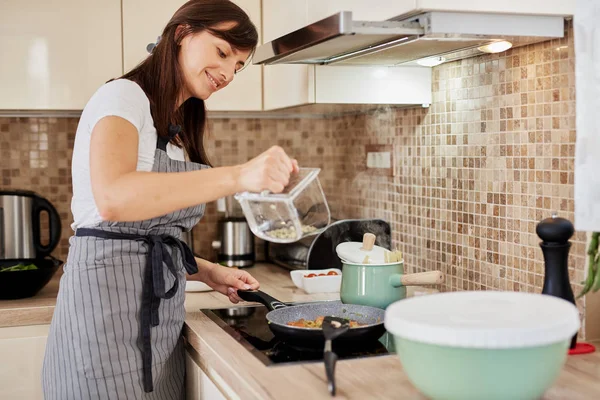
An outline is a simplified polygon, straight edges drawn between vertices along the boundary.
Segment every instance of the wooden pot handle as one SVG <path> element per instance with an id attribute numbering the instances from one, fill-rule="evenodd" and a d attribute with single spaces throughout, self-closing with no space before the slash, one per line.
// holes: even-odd
<path id="1" fill-rule="evenodd" d="M 362 246 L 361 250 L 370 251 L 373 249 L 375 243 L 376 237 L 374 234 L 370 233 L 366 233 L 363 235 L 363 239 Z"/>
<path id="2" fill-rule="evenodd" d="M 442 283 L 444 280 L 444 274 L 440 271 L 429 271 L 427 272 L 408 274 L 402 275 L 401 281 L 404 286 L 411 285 L 411 286 L 424 285 L 433 285 Z"/>

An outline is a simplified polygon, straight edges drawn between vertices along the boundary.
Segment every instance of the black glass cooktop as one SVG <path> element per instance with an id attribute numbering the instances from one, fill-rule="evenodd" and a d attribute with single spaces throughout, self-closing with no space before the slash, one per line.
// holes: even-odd
<path id="1" fill-rule="evenodd" d="M 266 318 L 267 308 L 262 305 L 216 309 L 205 309 L 201 311 L 239 342 L 256 357 L 268 366 L 284 364 L 314 362 L 323 361 L 323 347 L 311 348 L 283 342 L 275 337 L 269 328 Z M 352 346 L 338 344 L 334 341 L 332 347 L 340 359 L 349 359 L 388 355 L 394 353 L 393 338 L 387 332 L 379 340 L 368 343 L 353 343 Z"/>

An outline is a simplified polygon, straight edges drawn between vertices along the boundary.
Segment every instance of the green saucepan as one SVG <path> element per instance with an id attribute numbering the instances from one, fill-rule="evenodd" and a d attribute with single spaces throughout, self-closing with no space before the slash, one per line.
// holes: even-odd
<path id="1" fill-rule="evenodd" d="M 346 304 L 357 304 L 385 309 L 394 302 L 406 298 L 406 285 L 427 285 L 438 284 L 443 281 L 443 274 L 439 271 L 433 271 L 411 274 L 404 274 L 404 262 L 398 262 L 379 264 L 362 264 L 352 263 L 342 260 L 343 267 L 340 294 L 341 301 Z"/>

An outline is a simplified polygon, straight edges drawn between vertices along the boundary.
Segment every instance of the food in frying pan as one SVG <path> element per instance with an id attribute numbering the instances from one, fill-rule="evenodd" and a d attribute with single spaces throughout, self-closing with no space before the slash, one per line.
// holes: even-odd
<path id="1" fill-rule="evenodd" d="M 297 327 L 308 328 L 321 329 L 323 320 L 324 320 L 324 316 L 320 316 L 313 320 L 299 319 L 299 320 L 287 322 L 287 325 Z M 354 320 L 349 320 L 350 328 L 354 328 L 364 326 L 367 324 L 361 324 Z"/>
<path id="2" fill-rule="evenodd" d="M 296 236 L 294 227 L 288 227 L 282 228 L 272 230 L 265 233 L 269 236 L 276 238 L 283 239 L 292 238 Z M 313 226 L 309 225 L 302 225 L 302 231 L 304 234 L 313 232 L 317 230 L 317 228 Z"/>
<path id="3" fill-rule="evenodd" d="M 303 276 L 306 278 L 308 278 L 320 276 L 336 276 L 339 274 L 335 271 L 329 271 L 327 274 L 323 273 L 318 274 L 310 273 L 306 275 Z"/>

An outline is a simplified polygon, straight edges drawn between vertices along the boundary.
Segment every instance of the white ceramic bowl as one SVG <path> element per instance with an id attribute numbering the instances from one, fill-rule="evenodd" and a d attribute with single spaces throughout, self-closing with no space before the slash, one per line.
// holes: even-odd
<path id="1" fill-rule="evenodd" d="M 340 269 L 330 268 L 332 269 L 314 270 L 295 270 L 290 272 L 291 279 L 297 287 L 308 293 L 326 293 L 339 292 L 341 287 L 342 273 Z M 327 274 L 331 271 L 335 271 L 338 275 L 329 275 L 319 276 L 319 274 Z M 317 275 L 315 276 L 309 276 L 310 275 Z"/>

